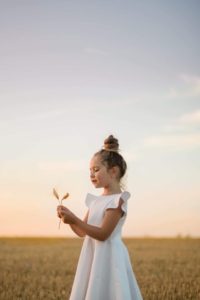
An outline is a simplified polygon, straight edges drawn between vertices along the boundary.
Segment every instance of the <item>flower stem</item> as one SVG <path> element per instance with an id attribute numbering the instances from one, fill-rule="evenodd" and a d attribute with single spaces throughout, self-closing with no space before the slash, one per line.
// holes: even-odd
<path id="1" fill-rule="evenodd" d="M 58 229 L 60 229 L 61 221 L 61 217 L 59 221 L 59 225 Z M 61 201 L 60 200 L 59 204 L 62 205 L 62 198 Z"/>

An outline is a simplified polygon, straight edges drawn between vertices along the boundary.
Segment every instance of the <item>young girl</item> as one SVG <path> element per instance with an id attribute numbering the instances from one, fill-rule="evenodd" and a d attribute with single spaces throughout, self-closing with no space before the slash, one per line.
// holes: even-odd
<path id="1" fill-rule="evenodd" d="M 62 205 L 58 206 L 57 211 L 58 216 L 64 223 L 69 224 L 74 232 L 81 237 L 85 237 L 80 255 L 75 277 L 70 297 L 70 300 L 141 300 L 142 296 L 133 272 L 128 252 L 126 247 L 121 239 L 121 231 L 127 215 L 127 201 L 131 195 L 127 191 L 121 192 L 120 181 L 126 171 L 127 166 L 125 161 L 122 156 L 118 153 L 118 140 L 111 135 L 104 142 L 104 148 L 94 154 L 90 164 L 90 178 L 95 188 L 103 188 L 103 192 L 99 197 L 88 193 L 85 200 L 86 205 L 89 209 L 83 221 L 81 220 L 68 209 Z"/>

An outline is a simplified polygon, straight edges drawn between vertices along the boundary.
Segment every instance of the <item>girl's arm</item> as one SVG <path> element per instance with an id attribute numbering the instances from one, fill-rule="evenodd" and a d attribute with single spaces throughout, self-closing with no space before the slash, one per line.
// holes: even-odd
<path id="1" fill-rule="evenodd" d="M 105 241 L 110 235 L 113 231 L 116 226 L 122 215 L 122 213 L 121 206 L 123 202 L 120 198 L 119 205 L 116 209 L 110 209 L 106 210 L 101 227 L 90 225 L 86 223 L 74 215 L 74 219 L 73 222 L 79 229 L 82 233 L 100 241 Z"/>
<path id="2" fill-rule="evenodd" d="M 101 227 L 94 226 L 83 222 L 82 220 L 77 217 L 75 217 L 74 222 L 75 225 L 83 232 L 91 237 L 100 241 L 105 241 L 110 235 L 116 226 L 121 217 L 121 210 L 118 210 L 118 207 L 117 209 L 107 210 L 105 214 Z"/>
<path id="3" fill-rule="evenodd" d="M 75 233 L 80 237 L 85 237 L 86 233 L 85 235 L 85 231 L 81 230 L 76 224 L 69 224 L 71 228 L 74 232 Z M 87 223 L 89 212 L 89 210 L 88 210 L 86 215 L 83 221 L 85 223 Z"/>

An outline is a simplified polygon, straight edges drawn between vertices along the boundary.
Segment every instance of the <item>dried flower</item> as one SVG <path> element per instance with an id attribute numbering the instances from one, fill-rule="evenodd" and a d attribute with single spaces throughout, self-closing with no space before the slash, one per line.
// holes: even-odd
<path id="1" fill-rule="evenodd" d="M 55 188 L 53 188 L 53 194 L 59 201 L 59 196 Z"/>
<path id="2" fill-rule="evenodd" d="M 68 198 L 69 197 L 69 193 L 64 194 L 64 195 L 60 201 L 59 195 L 56 190 L 57 189 L 53 188 L 53 194 L 58 200 L 60 205 L 62 205 L 62 201 Z M 59 229 L 60 229 L 61 219 L 60 217 L 59 225 Z"/>
<path id="3" fill-rule="evenodd" d="M 61 200 L 61 201 L 69 197 L 69 193 L 66 193 Z"/>

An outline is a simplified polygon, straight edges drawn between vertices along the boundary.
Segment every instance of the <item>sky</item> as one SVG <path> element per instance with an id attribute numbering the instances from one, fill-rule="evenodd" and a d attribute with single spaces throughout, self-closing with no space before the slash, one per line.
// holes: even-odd
<path id="1" fill-rule="evenodd" d="M 199 58 L 200 48 L 199 36 L 200 20 L 199 16 L 200 2 L 196 0 L 150 1 L 146 0 L 72 1 L 67 0 L 21 1 L 9 0 L 0 2 L 0 144 L 0 236 L 76 236 L 67 225 L 62 224 L 59 231 L 56 213 L 57 203 L 52 194 L 53 186 L 62 194 L 69 192 L 70 196 L 65 202 L 66 206 L 82 220 L 87 212 L 85 197 L 88 192 L 99 196 L 103 190 L 93 188 L 89 176 L 89 164 L 93 154 L 101 148 L 106 137 L 111 134 L 118 138 L 121 152 L 127 162 L 128 170 L 124 180 L 125 189 L 131 193 L 131 197 L 128 201 L 128 215 L 122 232 L 124 237 L 155 236 L 200 236 L 200 62 Z"/>

